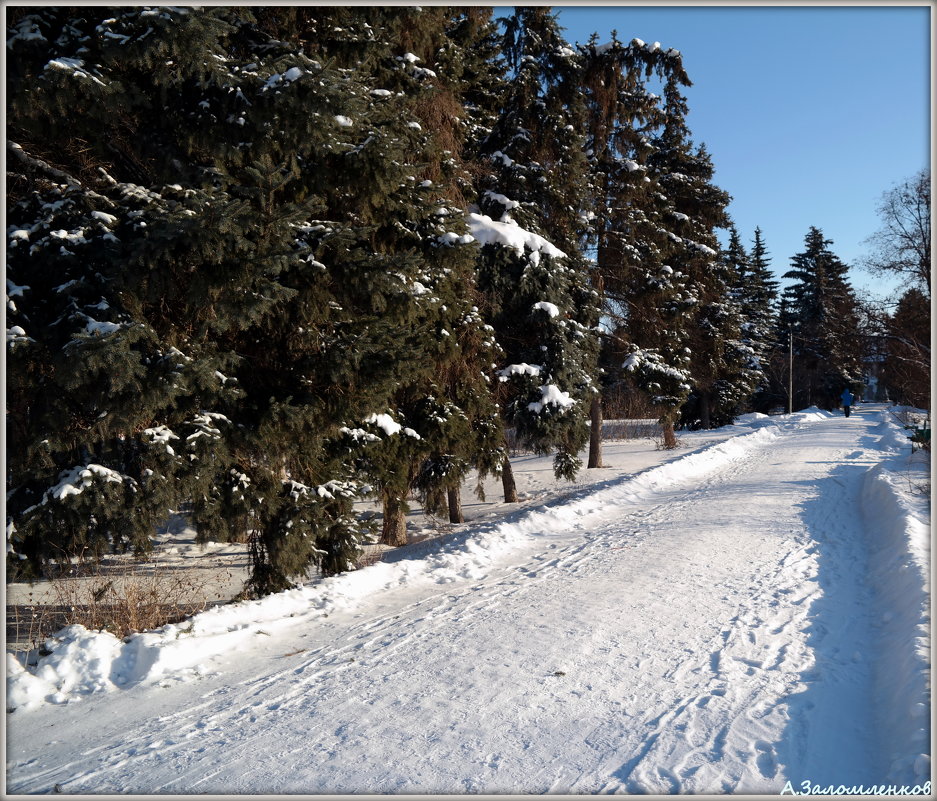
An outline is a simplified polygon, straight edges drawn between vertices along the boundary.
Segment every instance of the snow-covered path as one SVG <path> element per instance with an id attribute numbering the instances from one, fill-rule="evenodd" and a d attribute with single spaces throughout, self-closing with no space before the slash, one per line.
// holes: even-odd
<path id="1" fill-rule="evenodd" d="M 859 501 L 869 467 L 880 459 L 881 411 L 861 407 L 853 418 L 831 417 L 767 427 L 631 480 L 618 481 L 515 523 L 531 533 L 485 567 L 454 575 L 448 584 L 404 582 L 307 624 L 257 630 L 248 648 L 217 656 L 199 680 L 143 685 L 8 717 L 8 791 L 123 793 L 423 793 L 780 792 L 786 781 L 869 786 L 885 782 L 891 763 L 876 704 L 883 617 L 868 577 L 870 537 Z"/>

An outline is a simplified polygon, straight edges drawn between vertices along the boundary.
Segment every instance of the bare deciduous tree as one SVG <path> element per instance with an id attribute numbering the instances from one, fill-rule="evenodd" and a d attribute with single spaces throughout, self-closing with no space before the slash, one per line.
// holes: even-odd
<path id="1" fill-rule="evenodd" d="M 901 276 L 907 285 L 917 285 L 930 296 L 931 268 L 931 175 L 929 169 L 923 169 L 913 177 L 897 185 L 883 194 L 878 210 L 884 226 L 865 241 L 873 252 L 863 260 L 863 265 L 873 273 L 891 273 Z"/>

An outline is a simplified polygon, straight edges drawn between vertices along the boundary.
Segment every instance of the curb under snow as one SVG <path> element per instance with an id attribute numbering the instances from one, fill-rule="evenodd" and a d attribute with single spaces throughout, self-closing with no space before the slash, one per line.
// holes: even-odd
<path id="1" fill-rule="evenodd" d="M 209 609 L 180 624 L 169 624 L 155 631 L 133 634 L 121 640 L 107 632 L 92 632 L 79 625 L 67 626 L 45 643 L 50 653 L 28 668 L 12 652 L 7 654 L 7 711 L 71 702 L 91 693 L 110 691 L 169 678 L 185 680 L 202 672 L 201 662 L 213 656 L 236 650 L 245 640 L 262 629 L 267 633 L 301 624 L 334 610 L 354 608 L 360 600 L 390 588 L 480 578 L 488 567 L 504 553 L 544 535 L 568 532 L 572 521 L 581 526 L 608 507 L 642 499 L 678 480 L 695 478 L 779 436 L 784 430 L 829 417 L 829 413 L 810 409 L 779 420 L 759 415 L 746 416 L 746 426 L 756 430 L 709 446 L 643 472 L 613 480 L 598 489 L 587 489 L 562 503 L 538 507 L 499 522 L 481 525 L 437 540 L 422 558 L 380 563 L 254 601 L 245 601 Z"/>

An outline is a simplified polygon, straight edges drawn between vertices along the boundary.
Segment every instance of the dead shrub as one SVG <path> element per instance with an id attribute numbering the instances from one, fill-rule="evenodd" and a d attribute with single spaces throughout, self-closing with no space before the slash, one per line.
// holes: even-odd
<path id="1" fill-rule="evenodd" d="M 383 561 L 383 557 L 385 549 L 378 546 L 365 546 L 356 560 L 354 564 L 355 569 L 360 569 Z"/>
<path id="2" fill-rule="evenodd" d="M 168 623 L 179 622 L 207 608 L 211 603 L 183 570 L 160 569 L 148 564 L 119 573 L 98 571 L 89 576 L 66 570 L 49 579 L 51 593 L 48 601 L 8 607 L 7 639 L 13 647 L 30 649 L 38 647 L 50 636 L 65 626 L 79 624 L 92 631 L 107 631 L 121 638 L 133 633 L 156 629 Z"/>

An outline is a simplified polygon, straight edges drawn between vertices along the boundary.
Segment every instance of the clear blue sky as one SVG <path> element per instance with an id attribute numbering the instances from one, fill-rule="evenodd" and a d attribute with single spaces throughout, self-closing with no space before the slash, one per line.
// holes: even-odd
<path id="1" fill-rule="evenodd" d="M 868 251 L 861 242 L 880 226 L 875 209 L 884 191 L 930 164 L 930 9 L 926 6 L 762 6 L 589 6 L 555 7 L 570 43 L 584 43 L 596 31 L 600 44 L 609 41 L 613 29 L 625 43 L 635 37 L 678 49 L 693 86 L 685 90 L 690 110 L 688 121 L 695 143 L 705 143 L 715 166 L 715 183 L 734 197 L 729 210 L 745 244 L 749 246 L 756 226 L 761 228 L 772 259 L 772 267 L 779 275 L 788 269 L 790 257 L 801 251 L 808 228 L 816 225 L 833 243 L 832 250 L 850 266 Z M 855 269 L 849 273 L 854 286 L 880 294 L 892 286 Z"/>

